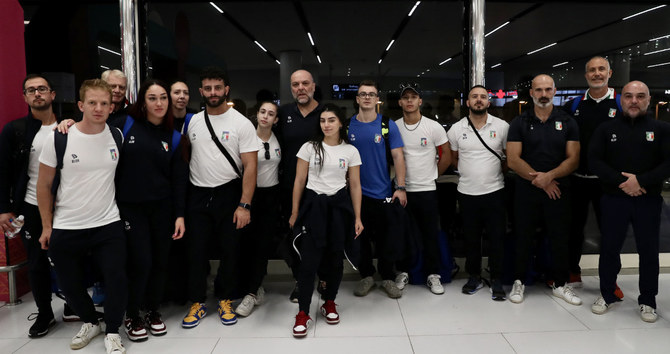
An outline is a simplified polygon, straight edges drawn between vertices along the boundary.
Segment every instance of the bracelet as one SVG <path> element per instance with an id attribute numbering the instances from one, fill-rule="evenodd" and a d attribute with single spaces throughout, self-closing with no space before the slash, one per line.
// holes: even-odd
<path id="1" fill-rule="evenodd" d="M 396 189 L 397 190 L 406 191 L 406 187 L 404 186 L 396 186 L 395 190 Z"/>
<path id="2" fill-rule="evenodd" d="M 249 210 L 251 209 L 251 205 L 247 203 L 241 203 L 241 201 L 238 205 L 238 206 L 243 208 Z"/>

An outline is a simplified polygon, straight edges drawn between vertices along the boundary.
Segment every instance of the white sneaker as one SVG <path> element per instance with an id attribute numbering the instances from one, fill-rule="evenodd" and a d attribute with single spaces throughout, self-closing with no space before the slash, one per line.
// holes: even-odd
<path id="1" fill-rule="evenodd" d="M 260 286 L 257 291 L 256 295 L 255 304 L 256 306 L 260 306 L 264 301 L 265 291 L 263 287 L 264 286 Z"/>
<path id="2" fill-rule="evenodd" d="M 600 296 L 592 305 L 591 309 L 592 313 L 596 314 L 601 315 L 607 312 L 615 303 L 609 303 L 611 304 L 606 303 L 606 302 L 602 296 Z"/>
<path id="3" fill-rule="evenodd" d="M 640 305 L 640 315 L 642 320 L 646 322 L 652 323 L 656 322 L 658 316 L 655 309 L 650 306 L 646 305 Z"/>
<path id="4" fill-rule="evenodd" d="M 553 288 L 552 292 L 554 296 L 562 299 L 568 303 L 574 305 L 578 306 L 582 304 L 582 300 L 578 297 L 572 288 L 568 285 L 562 286 Z"/>
<path id="5" fill-rule="evenodd" d="M 396 287 L 401 290 L 403 290 L 408 283 L 409 282 L 408 273 L 406 272 L 402 272 L 397 274 L 395 279 Z"/>
<path id="6" fill-rule="evenodd" d="M 73 338 L 70 345 L 71 349 L 80 349 L 88 345 L 93 338 L 101 333 L 101 328 L 100 324 L 84 323 L 81 328 L 79 332 Z"/>
<path id="7" fill-rule="evenodd" d="M 517 279 L 513 284 L 513 288 L 510 292 L 508 297 L 510 301 L 517 304 L 523 302 L 524 298 L 524 295 L 525 287 L 521 282 L 521 281 Z"/>
<path id="8" fill-rule="evenodd" d="M 121 338 L 119 334 L 114 333 L 110 333 L 105 336 L 104 342 L 107 354 L 122 354 L 126 353 L 126 349 L 123 346 Z"/>
<path id="9" fill-rule="evenodd" d="M 444 293 L 444 288 L 441 283 L 441 276 L 437 274 L 432 274 L 427 277 L 427 285 L 432 293 L 437 294 L 439 295 Z"/>
<path id="10" fill-rule="evenodd" d="M 237 307 L 234 312 L 238 314 L 239 315 L 244 317 L 249 316 L 249 315 L 252 311 L 256 303 L 256 299 L 254 295 L 249 294 L 244 297 L 242 301 Z"/>

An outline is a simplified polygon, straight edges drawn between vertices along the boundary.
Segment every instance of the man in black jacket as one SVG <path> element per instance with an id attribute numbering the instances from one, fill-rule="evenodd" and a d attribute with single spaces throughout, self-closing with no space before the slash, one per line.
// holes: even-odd
<path id="1" fill-rule="evenodd" d="M 39 75 L 31 74 L 23 80 L 23 98 L 30 108 L 28 115 L 7 124 L 0 135 L 0 227 L 3 232 L 12 230 L 11 220 L 24 214 L 25 222 L 21 235 L 27 252 L 29 263 L 29 278 L 35 302 L 38 308 L 38 316 L 29 331 L 29 337 L 40 337 L 46 334 L 55 323 L 54 316 L 51 305 L 51 280 L 49 263 L 46 251 L 41 249 L 39 238 L 42 232 L 42 226 L 36 199 L 36 183 L 38 175 L 39 159 L 44 139 L 56 124 L 56 117 L 51 106 L 56 94 L 52 84 L 45 78 Z"/>
<path id="2" fill-rule="evenodd" d="M 649 88 L 641 81 L 633 81 L 624 86 L 621 98 L 623 116 L 602 124 L 595 130 L 589 149 L 589 168 L 599 177 L 603 191 L 601 203 L 602 234 L 599 264 L 600 289 L 601 295 L 592 306 L 592 313 L 603 314 L 615 303 L 620 301 L 614 293 L 617 275 L 621 267 L 620 254 L 628 229 L 628 225 L 632 224 L 639 257 L 639 282 L 640 294 L 638 301 L 642 321 L 654 323 L 657 319 L 655 297 L 658 293 L 660 216 L 663 199 L 661 195 L 663 181 L 670 176 L 670 124 L 653 119 L 647 112 L 650 101 Z"/>

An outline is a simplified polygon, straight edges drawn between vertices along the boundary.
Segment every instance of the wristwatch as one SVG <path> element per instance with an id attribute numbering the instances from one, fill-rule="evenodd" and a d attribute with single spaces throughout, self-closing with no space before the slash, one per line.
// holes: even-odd
<path id="1" fill-rule="evenodd" d="M 406 187 L 404 186 L 396 186 L 395 189 L 397 190 L 406 191 Z"/>
<path id="2" fill-rule="evenodd" d="M 241 203 L 241 201 L 238 205 L 238 206 L 246 209 L 249 210 L 251 209 L 251 205 L 247 203 Z"/>

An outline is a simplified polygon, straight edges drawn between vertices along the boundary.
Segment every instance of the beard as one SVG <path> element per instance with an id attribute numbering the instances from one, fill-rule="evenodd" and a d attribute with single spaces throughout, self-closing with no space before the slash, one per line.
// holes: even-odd
<path id="1" fill-rule="evenodd" d="M 225 96 L 211 96 L 205 98 L 205 104 L 208 106 L 213 108 L 218 107 L 224 103 L 225 101 Z M 213 98 L 218 98 L 218 100 L 216 103 L 212 103 L 210 100 Z"/>
<path id="2" fill-rule="evenodd" d="M 487 113 L 487 108 L 480 109 L 470 108 L 470 112 L 475 115 L 482 115 Z"/>
<path id="3" fill-rule="evenodd" d="M 545 97 L 537 98 L 533 97 L 534 106 L 535 105 L 539 107 L 544 108 L 545 108 L 550 106 L 552 102 L 549 98 Z"/>

